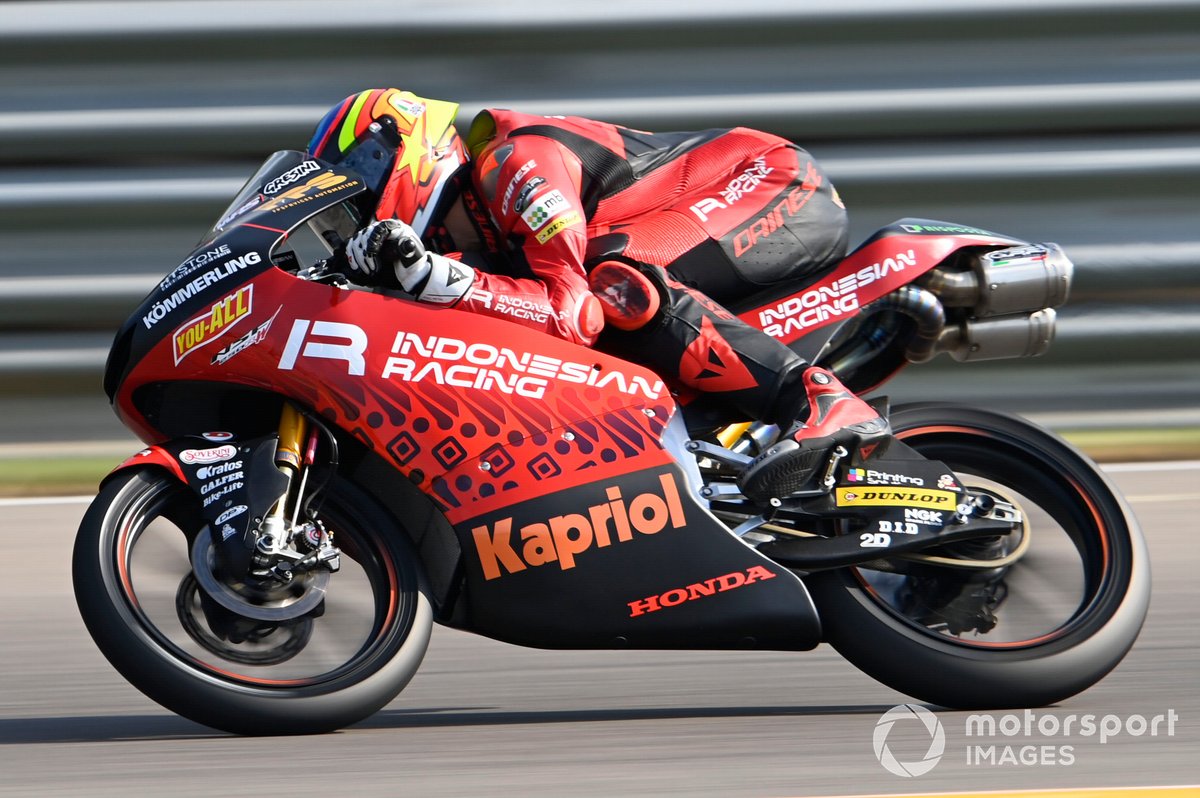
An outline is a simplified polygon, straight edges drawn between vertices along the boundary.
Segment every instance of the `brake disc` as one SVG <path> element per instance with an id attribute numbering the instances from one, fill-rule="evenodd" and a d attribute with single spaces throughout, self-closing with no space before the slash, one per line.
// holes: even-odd
<path id="1" fill-rule="evenodd" d="M 232 584 L 218 577 L 214 570 L 215 552 L 209 527 L 205 527 L 196 537 L 191 548 L 191 560 L 194 574 L 202 590 L 222 607 L 234 613 L 251 619 L 280 622 L 298 618 L 314 610 L 324 600 L 330 574 L 326 569 L 316 569 L 295 577 L 289 583 L 268 589 L 242 583 Z"/>
<path id="2" fill-rule="evenodd" d="M 204 605 L 207 595 L 201 590 L 193 572 L 187 574 L 181 582 L 176 595 L 176 612 L 182 626 L 190 638 L 208 651 L 230 661 L 259 666 L 276 665 L 290 660 L 303 650 L 312 636 L 314 621 L 312 616 L 276 623 L 259 621 L 229 612 L 220 606 Z"/>

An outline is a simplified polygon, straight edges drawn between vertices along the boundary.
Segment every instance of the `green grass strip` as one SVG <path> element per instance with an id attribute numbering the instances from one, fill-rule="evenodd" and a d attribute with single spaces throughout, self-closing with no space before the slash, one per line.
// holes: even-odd
<path id="1" fill-rule="evenodd" d="M 101 479 L 119 463 L 122 458 L 26 458 L 0 459 L 0 496 L 26 496 L 88 494 L 96 492 Z"/>
<path id="2" fill-rule="evenodd" d="M 95 492 L 101 479 L 122 461 L 122 457 L 76 457 L 45 456 L 33 457 L 0 458 L 0 496 L 23 496 L 89 494 Z M 1200 459 L 1200 427 L 1189 428 L 1076 430 L 1063 432 L 1062 436 L 1100 462 Z"/>

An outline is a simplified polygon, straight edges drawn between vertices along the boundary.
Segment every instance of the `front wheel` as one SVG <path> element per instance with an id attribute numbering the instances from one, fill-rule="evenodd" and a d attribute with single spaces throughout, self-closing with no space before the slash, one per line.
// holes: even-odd
<path id="1" fill-rule="evenodd" d="M 986 492 L 1018 506 L 1026 523 L 1022 533 L 990 554 L 1005 566 L 974 572 L 953 561 L 963 553 L 930 551 L 924 559 L 893 559 L 806 577 L 824 622 L 828 641 L 857 667 L 892 688 L 933 704 L 962 709 L 1033 707 L 1060 701 L 1091 686 L 1116 666 L 1131 647 L 1147 612 L 1151 587 L 1148 556 L 1138 524 L 1116 490 L 1090 460 L 1053 434 L 1017 417 L 953 405 L 921 404 L 897 407 L 890 417 L 895 435 L 924 456 L 947 464 L 968 489 Z"/>
<path id="2" fill-rule="evenodd" d="M 169 475 L 153 468 L 119 474 L 106 483 L 82 520 L 74 548 L 73 577 L 77 603 L 88 630 L 105 656 L 128 681 L 159 704 L 202 724 L 238 734 L 298 734 L 330 731 L 360 720 L 380 709 L 403 689 L 420 664 L 430 636 L 432 617 L 411 546 L 382 510 L 351 483 L 334 479 L 319 515 L 341 553 L 341 569 L 332 576 L 321 604 L 302 616 L 274 623 L 237 616 L 207 598 L 192 572 L 188 550 L 204 528 L 195 494 Z"/>

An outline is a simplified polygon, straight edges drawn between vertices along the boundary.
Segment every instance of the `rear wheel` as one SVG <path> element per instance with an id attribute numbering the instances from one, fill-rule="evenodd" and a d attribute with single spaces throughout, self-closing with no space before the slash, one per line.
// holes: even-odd
<path id="1" fill-rule="evenodd" d="M 120 474 L 106 483 L 81 522 L 74 551 L 73 574 L 76 599 L 88 630 L 109 661 L 140 691 L 179 714 L 206 725 L 240 734 L 297 734 L 330 731 L 368 717 L 397 695 L 417 670 L 428 642 L 433 621 L 412 548 L 384 511 L 350 483 L 334 479 L 319 516 L 342 553 L 340 570 L 331 576 L 323 601 L 304 615 L 275 623 L 238 616 L 208 598 L 192 572 L 188 551 L 205 527 L 195 494 L 162 471 L 147 469 Z"/>
<path id="2" fill-rule="evenodd" d="M 1004 567 L 971 571 L 952 562 L 962 551 L 929 551 L 938 558 L 916 562 L 897 558 L 865 567 L 840 569 L 806 577 L 825 624 L 828 641 L 853 664 L 888 686 L 925 701 L 953 708 L 1033 707 L 1064 699 L 1091 686 L 1116 666 L 1132 645 L 1144 620 L 1151 592 L 1148 557 L 1138 525 L 1113 486 L 1088 458 L 1054 435 L 1020 418 L 960 406 L 923 404 L 898 407 L 890 416 L 895 435 L 927 458 L 944 461 L 967 487 L 1016 504 L 1026 520 L 1026 531 L 1010 533 L 1006 546 L 982 547 L 988 557 L 1003 557 Z M 972 608 L 987 620 L 964 621 Z M 971 607 L 955 609 L 954 600 Z"/>

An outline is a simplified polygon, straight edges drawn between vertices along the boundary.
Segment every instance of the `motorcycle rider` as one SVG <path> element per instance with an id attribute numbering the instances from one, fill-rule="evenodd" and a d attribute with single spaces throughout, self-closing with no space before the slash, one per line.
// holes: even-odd
<path id="1" fill-rule="evenodd" d="M 307 148 L 309 155 L 356 172 L 375 194 L 375 218 L 347 241 L 346 260 L 365 281 L 397 285 L 419 300 L 506 319 L 583 345 L 593 345 L 604 331 L 601 347 L 649 366 L 678 385 L 719 397 L 750 417 L 794 428 L 753 462 L 738 479 L 745 496 L 761 500 L 798 491 L 832 446 L 887 435 L 887 422 L 824 369 L 812 367 L 779 342 L 741 321 L 719 304 L 781 282 L 828 271 L 846 253 L 846 212 L 835 190 L 806 151 L 781 138 L 745 128 L 655 134 L 577 117 L 539 116 L 492 108 L 477 114 L 464 140 L 453 125 L 458 105 L 391 88 L 362 91 L 333 106 L 318 125 Z"/>

